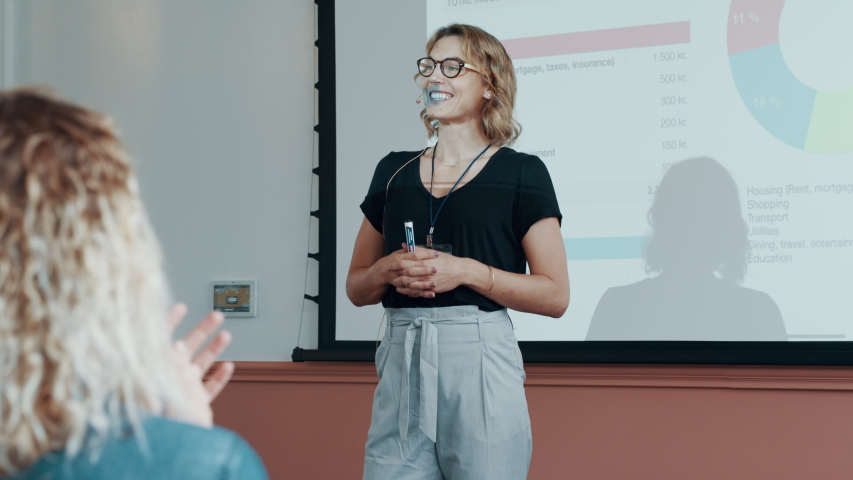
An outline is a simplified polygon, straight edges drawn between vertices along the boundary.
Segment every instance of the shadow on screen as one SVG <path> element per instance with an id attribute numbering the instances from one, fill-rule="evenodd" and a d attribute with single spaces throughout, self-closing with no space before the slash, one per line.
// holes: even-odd
<path id="1" fill-rule="evenodd" d="M 749 251 L 747 225 L 742 216 L 737 187 L 729 172 L 715 160 L 708 158 L 693 158 L 674 164 L 664 177 L 656 193 L 648 218 L 653 234 L 646 248 L 646 272 L 655 276 L 633 284 L 609 288 L 599 300 L 588 331 L 586 340 L 787 341 L 787 336 L 781 314 L 774 300 L 766 293 L 739 286 L 746 274 Z"/>

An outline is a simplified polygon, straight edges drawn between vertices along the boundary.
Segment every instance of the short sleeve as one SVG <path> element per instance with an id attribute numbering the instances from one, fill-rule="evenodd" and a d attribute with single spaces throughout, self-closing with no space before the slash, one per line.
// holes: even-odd
<path id="1" fill-rule="evenodd" d="M 389 160 L 390 154 L 378 163 L 376 168 L 367 193 L 360 207 L 364 215 L 374 228 L 381 234 L 383 233 L 383 218 L 385 203 L 385 191 L 387 187 L 387 170 L 386 166 Z"/>
<path id="2" fill-rule="evenodd" d="M 514 225 L 516 237 L 520 243 L 531 226 L 543 218 L 556 217 L 560 223 L 562 218 L 553 184 L 547 168 L 542 160 L 535 156 L 526 156 L 522 164 L 517 194 L 517 200 Z"/>

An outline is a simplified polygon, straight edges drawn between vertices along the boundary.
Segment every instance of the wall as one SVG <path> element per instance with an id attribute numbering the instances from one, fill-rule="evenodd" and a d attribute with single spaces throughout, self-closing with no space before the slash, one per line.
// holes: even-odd
<path id="1" fill-rule="evenodd" d="M 14 45 L 4 42 L 4 51 L 14 51 L 15 58 L 1 64 L 14 66 L 11 83 L 47 83 L 67 98 L 112 114 L 137 165 L 144 199 L 164 247 L 175 298 L 188 304 L 193 321 L 210 309 L 209 281 L 216 279 L 256 279 L 259 285 L 259 314 L 256 318 L 228 320 L 226 326 L 235 336 L 224 358 L 238 360 L 288 360 L 299 335 L 308 262 L 314 132 L 314 6 L 311 0 L 254 0 L 248 3 L 225 0 L 127 0 L 80 0 L 72 2 L 0 0 L 7 19 L 14 15 L 14 36 L 6 28 L 3 37 L 13 36 Z M 316 347 L 316 307 L 307 305 L 303 347 Z"/>
<path id="2" fill-rule="evenodd" d="M 529 479 L 534 480 L 559 479 L 706 480 L 733 479 L 849 479 L 853 473 L 853 456 L 848 454 L 853 441 L 853 368 L 584 365 L 532 365 L 525 366 L 528 374 L 526 388 L 534 434 L 534 451 Z M 260 452 L 273 478 L 352 479 L 361 477 L 362 460 L 376 379 L 372 363 L 245 363 L 240 363 L 234 380 L 214 403 L 216 422 L 239 432 Z"/>

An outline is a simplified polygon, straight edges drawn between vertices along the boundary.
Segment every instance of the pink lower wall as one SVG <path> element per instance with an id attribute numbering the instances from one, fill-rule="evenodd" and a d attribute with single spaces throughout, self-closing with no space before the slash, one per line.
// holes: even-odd
<path id="1" fill-rule="evenodd" d="M 527 394 L 534 436 L 534 451 L 529 479 L 541 479 L 851 479 L 853 473 L 853 368 L 572 365 L 528 365 Z M 361 479 L 361 463 L 376 379 L 373 364 L 239 362 L 235 378 L 214 403 L 216 423 L 241 433 L 260 453 L 274 480 L 290 478 L 325 479 Z"/>

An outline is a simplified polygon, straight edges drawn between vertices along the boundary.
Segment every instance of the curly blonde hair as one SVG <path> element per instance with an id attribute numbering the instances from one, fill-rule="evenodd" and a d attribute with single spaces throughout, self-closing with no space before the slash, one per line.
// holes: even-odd
<path id="1" fill-rule="evenodd" d="M 484 103 L 482 113 L 483 129 L 488 139 L 495 145 L 508 146 L 514 144 L 521 132 L 521 125 L 514 119 L 514 107 L 517 88 L 515 72 L 512 62 L 501 42 L 480 28 L 462 24 L 452 24 L 438 29 L 427 42 L 426 49 L 428 55 L 440 39 L 454 35 L 460 38 L 464 55 L 467 61 L 477 66 L 481 70 L 480 75 L 488 89 L 492 92 L 492 97 Z M 427 130 L 427 137 L 431 138 L 438 134 L 439 127 L 438 122 L 428 116 L 426 107 L 419 114 Z M 415 79 L 421 78 L 416 74 Z"/>
<path id="2" fill-rule="evenodd" d="M 185 404 L 171 360 L 166 314 L 169 300 L 159 246 L 138 195 L 137 180 L 110 120 L 102 114 L 59 100 L 50 92 L 34 88 L 0 91 L 0 474 L 10 474 L 25 468 L 48 451 L 65 449 L 72 456 L 90 448 L 93 453 L 122 425 L 130 424 L 138 433 L 144 414 L 162 414 L 167 407 L 181 412 Z"/>

